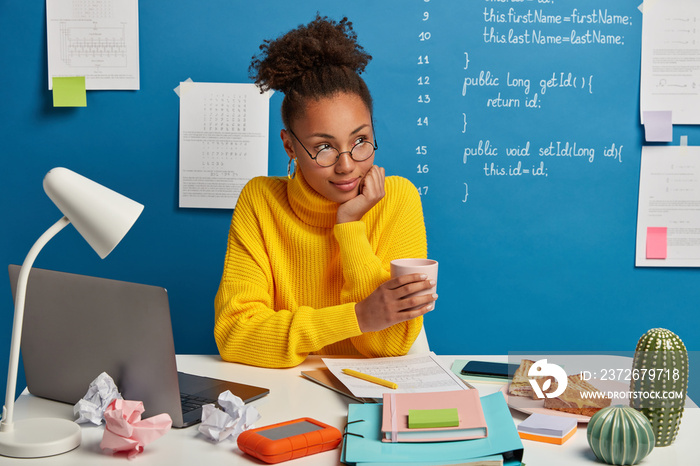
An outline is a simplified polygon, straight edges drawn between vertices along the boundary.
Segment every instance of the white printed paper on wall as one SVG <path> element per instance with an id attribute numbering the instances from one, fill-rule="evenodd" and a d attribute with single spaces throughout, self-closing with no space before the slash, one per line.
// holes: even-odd
<path id="1" fill-rule="evenodd" d="M 268 160 L 269 104 L 270 92 L 262 94 L 254 84 L 181 82 L 179 90 L 180 96 L 180 140 L 179 207 L 200 208 L 234 208 L 243 186 L 253 177 L 267 175 Z"/>
<path id="2" fill-rule="evenodd" d="M 47 22 L 48 86 L 51 91 L 53 77 L 85 76 L 86 90 L 136 90 L 140 89 L 139 64 L 138 0 L 46 0 Z"/>
<path id="3" fill-rule="evenodd" d="M 696 0 L 664 0 L 662 1 L 645 1 L 643 8 L 642 48 L 641 71 L 641 101 L 642 121 L 644 124 L 643 111 L 672 111 L 672 124 L 700 124 L 700 3 Z"/>
<path id="4" fill-rule="evenodd" d="M 642 150 L 637 229 L 636 266 L 681 267 L 700 267 L 700 147 L 692 146 L 644 146 Z"/>

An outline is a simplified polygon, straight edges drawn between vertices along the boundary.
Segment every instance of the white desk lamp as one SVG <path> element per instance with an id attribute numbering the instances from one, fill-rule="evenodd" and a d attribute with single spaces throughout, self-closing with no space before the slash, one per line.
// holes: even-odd
<path id="1" fill-rule="evenodd" d="M 80 427 L 73 421 L 57 418 L 26 419 L 13 422 L 14 399 L 16 387 L 23 317 L 28 277 L 33 263 L 41 249 L 49 240 L 71 222 L 74 226 L 103 260 L 121 240 L 142 212 L 144 206 L 65 168 L 54 168 L 45 175 L 43 185 L 47 194 L 64 215 L 39 238 L 29 251 L 20 270 L 16 289 L 15 310 L 11 343 L 6 396 L 0 427 L 0 456 L 31 458 L 57 455 L 71 450 L 79 446 L 81 441 Z"/>

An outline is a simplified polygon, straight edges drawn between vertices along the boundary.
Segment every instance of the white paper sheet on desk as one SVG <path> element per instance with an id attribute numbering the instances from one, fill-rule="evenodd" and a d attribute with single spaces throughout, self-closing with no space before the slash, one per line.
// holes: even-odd
<path id="1" fill-rule="evenodd" d="M 451 370 L 443 365 L 433 352 L 425 354 L 420 354 L 397 357 L 362 359 L 345 359 L 321 358 L 328 368 L 355 396 L 363 398 L 382 398 L 383 393 L 396 392 L 415 392 L 444 391 L 470 389 Z M 394 390 L 344 374 L 341 369 L 351 369 L 386 380 L 397 383 L 399 388 Z"/>

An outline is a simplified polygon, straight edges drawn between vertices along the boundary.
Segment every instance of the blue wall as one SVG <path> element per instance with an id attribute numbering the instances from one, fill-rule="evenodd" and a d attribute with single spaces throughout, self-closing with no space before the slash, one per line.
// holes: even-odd
<path id="1" fill-rule="evenodd" d="M 438 354 L 503 353 L 510 351 L 632 351 L 638 338 L 651 327 L 666 327 L 681 335 L 690 350 L 698 350 L 700 289 L 694 269 L 634 268 L 639 163 L 643 135 L 639 120 L 639 71 L 642 17 L 637 0 L 540 3 L 408 0 L 309 2 L 207 0 L 200 3 L 177 0 L 139 2 L 141 91 L 89 91 L 87 108 L 53 108 L 47 81 L 45 2 L 0 2 L 0 61 L 2 67 L 0 143 L 3 233 L 0 248 L 0 264 L 20 263 L 33 243 L 61 215 L 41 189 L 42 176 L 54 166 L 65 166 L 145 204 L 145 211 L 124 242 L 103 262 L 71 227 L 62 232 L 42 251 L 35 266 L 164 286 L 170 294 L 176 348 L 179 353 L 216 353 L 213 337 L 213 300 L 221 273 L 231 210 L 178 209 L 178 98 L 172 89 L 188 77 L 201 82 L 248 82 L 247 68 L 260 43 L 311 19 L 317 10 L 333 17 L 350 16 L 363 46 L 375 57 L 365 75 L 376 102 L 377 161 L 391 174 L 406 176 L 422 191 L 431 257 L 440 261 L 439 300 L 435 311 L 425 318 L 430 344 Z M 281 95 L 271 98 L 269 174 L 285 175 L 286 158 L 279 141 Z M 0 305 L 0 374 L 5 372 L 13 308 L 7 284 Z M 576 18 L 596 13 L 597 23 L 547 22 L 538 14 Z M 674 145 L 684 133 L 697 145 L 699 135 L 695 127 L 675 127 Z M 604 24 L 597 15 L 605 12 L 626 18 L 627 24 Z M 594 156 L 562 157 L 566 145 Z M 528 147 L 530 155 L 508 156 L 507 150 Z M 560 156 L 539 156 L 551 145 Z M 612 158 L 603 153 L 614 145 L 619 152 Z M 516 175 L 494 175 L 501 169 Z M 592 39 L 598 43 L 572 43 Z"/>

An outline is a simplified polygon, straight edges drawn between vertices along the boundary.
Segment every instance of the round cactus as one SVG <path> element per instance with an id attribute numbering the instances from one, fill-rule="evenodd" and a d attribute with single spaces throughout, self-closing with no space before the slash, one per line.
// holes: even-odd
<path id="1" fill-rule="evenodd" d="M 679 429 L 685 404 L 688 380 L 688 354 L 685 346 L 679 337 L 671 331 L 661 328 L 653 328 L 646 333 L 638 340 L 633 363 L 632 378 L 630 386 L 631 394 L 630 406 L 640 411 L 649 419 L 655 434 L 656 446 L 666 446 L 671 444 L 675 439 Z"/>
<path id="2" fill-rule="evenodd" d="M 593 415 L 587 427 L 587 441 L 598 459 L 609 464 L 618 465 L 633 465 L 638 463 L 650 453 L 655 445 L 655 436 L 649 421 L 642 413 L 630 407 L 621 405 L 617 405 L 610 407 L 604 408 Z"/>

